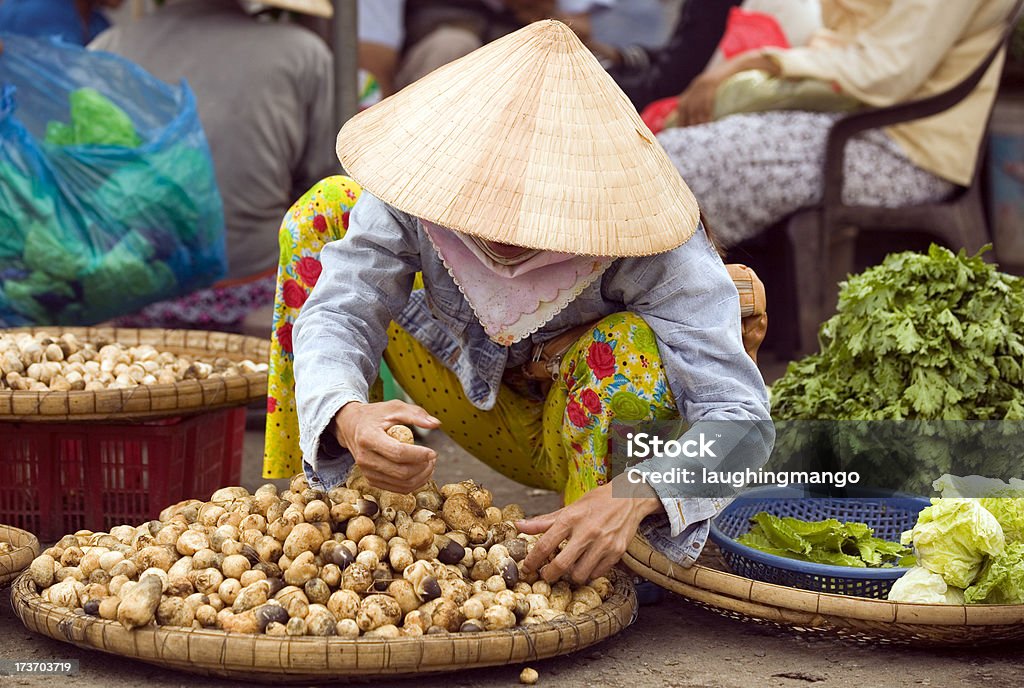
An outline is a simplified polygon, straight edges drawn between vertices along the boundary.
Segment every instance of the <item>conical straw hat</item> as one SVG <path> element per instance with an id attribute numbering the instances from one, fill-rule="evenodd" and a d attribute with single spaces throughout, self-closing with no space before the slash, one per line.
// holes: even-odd
<path id="1" fill-rule="evenodd" d="M 406 213 L 482 239 L 537 249 L 603 256 L 636 256 L 662 252 L 679 246 L 692 237 L 699 219 L 695 198 L 631 103 L 570 28 L 555 20 L 543 20 L 505 36 L 433 72 L 348 121 L 337 136 L 337 154 L 347 173 L 377 197 Z"/>

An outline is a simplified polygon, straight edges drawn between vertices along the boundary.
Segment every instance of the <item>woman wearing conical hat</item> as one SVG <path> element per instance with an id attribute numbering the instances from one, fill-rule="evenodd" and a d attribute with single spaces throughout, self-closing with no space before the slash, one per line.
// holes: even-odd
<path id="1" fill-rule="evenodd" d="M 312 483 L 329 487 L 342 482 L 355 465 L 378 488 L 408 493 L 431 479 L 437 454 L 427 447 L 400 444 L 384 432 L 394 423 L 441 429 L 490 466 L 523 484 L 561 491 L 567 505 L 556 513 L 517 523 L 524 532 L 547 532 L 525 564 L 550 580 L 564 575 L 582 581 L 613 566 L 638 528 L 679 563 L 691 563 L 707 535 L 707 520 L 723 502 L 682 496 L 670 486 L 611 480 L 609 436 L 614 424 L 682 418 L 693 435 L 714 421 L 755 425 L 740 462 L 763 463 L 772 440 L 767 395 L 758 367 L 744 349 L 738 290 L 703 227 L 694 198 L 629 102 L 568 27 L 546 20 L 530 25 L 432 73 L 346 123 L 338 137 L 338 155 L 351 178 L 327 179 L 296 203 L 283 225 L 278 319 L 268 418 L 267 476 L 287 475 L 287 448 L 299 433 L 303 466 Z M 370 400 L 382 353 L 395 379 L 416 404 Z M 294 354 L 295 402 L 290 401 L 287 364 Z M 286 316 L 302 307 L 293 330 Z M 295 408 L 299 426 L 289 426 Z"/>

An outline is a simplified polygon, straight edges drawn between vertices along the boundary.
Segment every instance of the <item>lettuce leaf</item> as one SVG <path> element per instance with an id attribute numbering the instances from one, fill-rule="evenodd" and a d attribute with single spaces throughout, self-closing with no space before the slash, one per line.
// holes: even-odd
<path id="1" fill-rule="evenodd" d="M 1016 543 L 1008 546 L 1002 555 L 990 558 L 978 576 L 974 584 L 965 591 L 965 600 L 971 604 L 1024 604 L 1024 544 Z"/>
<path id="2" fill-rule="evenodd" d="M 941 575 L 932 572 L 923 567 L 918 566 L 911 569 L 894 583 L 888 595 L 888 600 L 898 602 L 932 604 L 947 604 L 962 605 L 965 601 L 964 591 L 948 585 Z"/>
<path id="3" fill-rule="evenodd" d="M 1005 539 L 1001 526 L 994 516 L 976 500 L 965 498 L 933 498 L 932 505 L 921 511 L 915 528 L 903 534 L 902 544 L 913 544 L 919 565 L 942 576 L 948 585 L 965 589 L 972 584 L 982 567 L 985 555 L 999 555 L 1005 550 Z"/>
<path id="4" fill-rule="evenodd" d="M 1013 478 L 1008 482 L 976 475 L 962 477 L 946 474 L 933 482 L 933 489 L 939 492 L 941 497 L 958 497 L 977 498 L 982 505 L 993 514 L 1002 527 L 1007 545 L 1024 541 L 1024 480 Z"/>

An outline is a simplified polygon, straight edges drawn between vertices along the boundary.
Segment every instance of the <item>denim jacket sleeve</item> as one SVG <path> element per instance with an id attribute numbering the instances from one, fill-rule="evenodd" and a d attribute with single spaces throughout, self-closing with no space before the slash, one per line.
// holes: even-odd
<path id="1" fill-rule="evenodd" d="M 735 450 L 731 459 L 756 469 L 766 462 L 774 441 L 766 387 L 758 368 L 743 348 L 738 293 L 725 267 L 702 226 L 692 238 L 676 249 L 658 255 L 621 260 L 603 285 L 607 297 L 624 303 L 627 309 L 641 316 L 655 333 L 666 375 L 682 416 L 691 426 L 686 434 L 696 439 L 702 428 L 728 426 Z M 721 500 L 682 498 L 673 486 L 652 485 L 665 506 L 673 536 L 679 535 L 689 526 L 714 514 L 723 505 Z M 662 472 L 672 469 L 675 459 L 662 458 L 643 461 L 642 470 Z M 720 446 L 729 443 L 720 439 Z"/>
<path id="2" fill-rule="evenodd" d="M 342 451 L 327 430 L 338 410 L 350 401 L 368 402 L 370 383 L 378 376 L 380 359 L 388 340 L 387 327 L 407 303 L 416 272 L 421 268 L 416 226 L 412 219 L 364 191 L 351 213 L 349 227 L 344 239 L 327 244 L 321 253 L 322 273 L 295 323 L 293 334 L 295 384 L 301 446 L 304 462 L 315 471 L 326 468 L 333 474 L 346 474 L 352 463 L 347 451 Z"/>

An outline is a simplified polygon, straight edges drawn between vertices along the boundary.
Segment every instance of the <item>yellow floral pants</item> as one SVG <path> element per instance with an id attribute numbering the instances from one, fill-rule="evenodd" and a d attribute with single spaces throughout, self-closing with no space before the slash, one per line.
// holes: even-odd
<path id="1" fill-rule="evenodd" d="M 417 404 L 442 421 L 442 430 L 467 451 L 511 479 L 530 486 L 559 491 L 568 503 L 609 479 L 608 434 L 613 418 L 631 421 L 679 418 L 675 400 L 668 386 L 653 331 L 635 314 L 622 312 L 606 317 L 577 341 L 563 359 L 560 374 L 544 400 L 536 400 L 503 385 L 492 410 L 482 411 L 469 403 L 456 376 L 410 335 L 393 323 L 384 357 L 396 381 Z M 349 212 L 361 192 L 357 183 L 344 177 L 332 177 L 322 181 L 298 200 L 285 217 L 280 233 L 281 254 L 274 317 L 264 469 L 264 478 L 284 478 L 302 470 L 295 405 L 291 327 L 320 273 L 319 254 L 326 242 L 344 239 Z"/>

